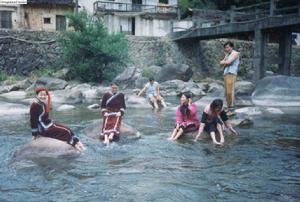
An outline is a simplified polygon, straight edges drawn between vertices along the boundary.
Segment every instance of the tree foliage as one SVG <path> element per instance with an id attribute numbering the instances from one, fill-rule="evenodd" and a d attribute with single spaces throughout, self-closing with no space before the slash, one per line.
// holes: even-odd
<path id="1" fill-rule="evenodd" d="M 69 20 L 70 24 L 74 29 L 74 31 L 67 31 L 61 36 L 60 42 L 63 49 L 64 58 L 67 63 L 70 64 L 70 68 L 72 75 L 85 81 L 96 81 L 111 80 L 115 75 L 121 71 L 128 59 L 128 45 L 124 35 L 120 33 L 112 34 L 109 33 L 101 20 L 96 18 L 96 19 L 88 15 L 86 11 L 82 11 L 76 14 L 68 14 L 66 15 Z"/>

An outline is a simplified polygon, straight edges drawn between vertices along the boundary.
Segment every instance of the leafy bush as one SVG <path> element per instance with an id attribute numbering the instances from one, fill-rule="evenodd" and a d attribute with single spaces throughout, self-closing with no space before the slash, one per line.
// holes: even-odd
<path id="1" fill-rule="evenodd" d="M 4 80 L 8 79 L 9 76 L 8 75 L 5 71 L 0 71 L 0 82 L 4 81 Z"/>
<path id="2" fill-rule="evenodd" d="M 71 75 L 72 75 L 85 81 L 94 81 L 101 82 L 104 80 L 110 80 L 120 72 L 121 72 L 128 59 L 128 45 L 124 35 L 120 33 L 109 34 L 101 19 L 91 17 L 84 11 L 82 11 L 77 14 L 66 14 L 70 21 L 70 26 L 74 27 L 74 31 L 67 31 L 61 36 L 60 42 L 63 49 L 64 59 L 70 66 Z"/>
<path id="3" fill-rule="evenodd" d="M 147 78 L 154 77 L 155 76 L 153 71 L 149 68 L 144 68 L 142 74 L 142 76 Z"/>

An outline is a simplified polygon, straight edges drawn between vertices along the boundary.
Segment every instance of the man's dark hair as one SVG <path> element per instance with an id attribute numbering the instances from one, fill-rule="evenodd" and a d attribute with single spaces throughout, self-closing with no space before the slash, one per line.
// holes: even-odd
<path id="1" fill-rule="evenodd" d="M 154 81 L 154 77 L 150 77 L 149 80 L 150 81 Z"/>
<path id="2" fill-rule="evenodd" d="M 224 48 L 228 45 L 233 48 L 234 46 L 233 42 L 229 41 L 225 42 L 225 44 L 223 46 Z"/>

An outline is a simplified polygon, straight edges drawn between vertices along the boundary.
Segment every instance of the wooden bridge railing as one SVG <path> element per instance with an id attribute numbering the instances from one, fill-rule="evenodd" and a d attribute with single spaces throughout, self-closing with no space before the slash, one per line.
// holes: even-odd
<path id="1" fill-rule="evenodd" d="M 226 11 L 212 10 L 208 10 L 200 9 L 194 10 L 194 14 L 193 19 L 194 23 L 194 27 L 200 27 L 198 28 L 204 27 L 222 25 L 222 24 L 240 22 L 244 22 L 261 19 L 269 17 L 284 16 L 296 14 L 300 14 L 300 2 L 296 0 L 288 4 L 283 0 L 269 0 L 268 2 L 264 2 L 251 5 L 243 7 L 236 7 L 232 6 L 230 10 Z"/>

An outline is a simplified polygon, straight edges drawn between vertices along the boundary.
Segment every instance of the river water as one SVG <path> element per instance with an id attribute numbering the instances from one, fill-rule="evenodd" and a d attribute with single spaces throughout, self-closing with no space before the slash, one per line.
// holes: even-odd
<path id="1" fill-rule="evenodd" d="M 69 126 L 81 139 L 87 148 L 85 153 L 76 158 L 39 158 L 35 160 L 20 160 L 16 162 L 12 161 L 13 154 L 19 148 L 31 140 L 31 135 L 27 115 L 15 117 L 0 117 L 0 143 L 1 147 L 0 160 L 0 201 L 122 201 L 126 202 L 145 201 L 245 201 L 299 201 L 300 195 L 300 120 L 299 109 L 284 109 L 285 115 L 264 114 L 260 116 L 254 117 L 254 126 L 248 129 L 237 128 L 240 134 L 238 138 L 226 137 L 226 144 L 223 148 L 215 146 L 208 140 L 194 143 L 191 139 L 183 139 L 177 142 L 172 142 L 167 140 L 174 125 L 174 110 L 163 110 L 159 112 L 154 112 L 149 109 L 128 109 L 126 113 L 125 122 L 133 126 L 140 131 L 142 135 L 140 139 L 116 143 L 106 146 L 84 134 L 83 129 L 94 120 L 99 118 L 99 112 L 89 110 L 84 106 L 79 106 L 74 110 L 63 112 L 52 112 L 51 117 L 58 122 Z"/>

